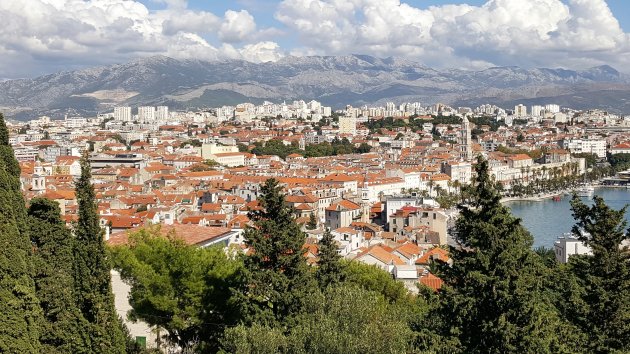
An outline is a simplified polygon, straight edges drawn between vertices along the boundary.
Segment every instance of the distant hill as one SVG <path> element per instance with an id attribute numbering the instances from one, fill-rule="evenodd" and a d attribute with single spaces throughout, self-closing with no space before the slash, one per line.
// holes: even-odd
<path id="1" fill-rule="evenodd" d="M 297 99 L 314 99 L 337 108 L 347 105 L 382 104 L 390 100 L 397 103 L 418 101 L 427 105 L 440 102 L 448 104 L 474 106 L 481 103 L 496 104 L 507 108 L 517 103 L 525 104 L 554 102 L 579 109 L 590 108 L 601 108 L 620 113 L 630 113 L 630 79 L 610 66 L 601 66 L 579 71 L 560 69 L 524 69 L 516 67 L 496 67 L 479 71 L 453 70 L 436 70 L 412 61 L 395 58 L 382 59 L 364 55 L 336 56 L 285 57 L 281 61 L 256 64 L 239 60 L 214 61 L 180 60 L 159 56 L 136 60 L 123 64 L 56 73 L 31 79 L 8 80 L 0 83 L 0 107 L 9 117 L 25 118 L 46 112 L 55 116 L 66 114 L 90 114 L 110 110 L 117 105 L 169 105 L 174 109 L 211 107 L 246 102 L 259 103 L 265 100 L 276 102 Z"/>

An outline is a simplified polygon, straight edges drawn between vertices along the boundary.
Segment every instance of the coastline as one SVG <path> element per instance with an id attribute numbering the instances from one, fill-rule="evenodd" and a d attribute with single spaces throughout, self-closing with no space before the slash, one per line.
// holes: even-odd
<path id="1" fill-rule="evenodd" d="M 560 196 L 571 195 L 574 191 L 574 189 L 565 189 L 557 191 L 554 192 L 541 194 L 533 196 L 513 197 L 505 197 L 500 200 L 501 203 L 520 202 L 528 201 L 529 202 L 540 202 L 551 199 L 556 196 Z M 627 188 L 624 186 L 610 186 L 604 185 L 597 183 L 592 183 L 587 185 L 594 188 Z"/>
<path id="2" fill-rule="evenodd" d="M 527 201 L 537 202 L 541 202 L 552 198 L 555 196 L 568 194 L 571 192 L 568 190 L 559 191 L 554 193 L 549 193 L 532 196 L 514 197 L 507 197 L 501 198 L 500 203 L 518 202 Z"/>

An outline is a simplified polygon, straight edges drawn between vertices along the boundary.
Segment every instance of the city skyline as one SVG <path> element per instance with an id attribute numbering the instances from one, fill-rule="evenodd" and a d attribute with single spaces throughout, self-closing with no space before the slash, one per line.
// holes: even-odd
<path id="1" fill-rule="evenodd" d="M 424 1 L 376 0 L 244 0 L 219 2 L 175 0 L 31 0 L 19 2 L 2 2 L 0 10 L 7 14 L 5 24 L 0 30 L 0 78 L 32 77 L 57 71 L 124 62 L 139 57 L 165 55 L 180 59 L 242 59 L 254 62 L 274 61 L 286 56 L 365 54 L 381 57 L 395 56 L 442 68 L 480 69 L 491 66 L 560 67 L 575 69 L 607 64 L 627 73 L 630 62 L 630 6 L 622 0 L 540 0 L 527 2 L 512 0 Z"/>

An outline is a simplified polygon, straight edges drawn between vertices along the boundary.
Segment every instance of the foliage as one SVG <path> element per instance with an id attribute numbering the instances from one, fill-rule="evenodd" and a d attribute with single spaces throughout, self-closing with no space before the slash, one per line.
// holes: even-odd
<path id="1" fill-rule="evenodd" d="M 356 150 L 356 152 L 361 154 L 368 153 L 371 151 L 372 147 L 368 144 L 364 142 L 363 144 L 362 142 Z"/>
<path id="2" fill-rule="evenodd" d="M 610 154 L 608 157 L 608 161 L 611 165 L 615 171 L 620 171 L 625 170 L 630 168 L 630 154 L 626 153 L 620 153 L 618 154 Z"/>
<path id="3" fill-rule="evenodd" d="M 200 140 L 196 139 L 191 139 L 186 141 L 185 141 L 180 144 L 180 147 L 185 147 L 188 145 L 192 146 L 193 147 L 200 147 L 202 146 L 202 142 Z"/>
<path id="4" fill-rule="evenodd" d="M 572 352 L 563 341 L 569 339 L 557 333 L 568 333 L 555 308 L 546 301 L 540 280 L 545 277 L 545 268 L 540 259 L 531 249 L 533 239 L 521 224 L 519 219 L 512 216 L 508 208 L 500 203 L 500 195 L 489 172 L 488 162 L 479 156 L 476 167 L 476 176 L 471 187 L 471 199 L 468 206 L 459 206 L 461 214 L 456 223 L 457 240 L 462 247 L 449 247 L 453 265 L 442 264 L 435 268 L 445 283 L 441 296 L 442 303 L 441 312 L 444 337 L 452 336 L 459 342 L 461 351 L 467 353 L 535 353 Z"/>
<path id="5" fill-rule="evenodd" d="M 120 134 L 116 134 L 111 137 L 111 138 L 117 141 L 118 143 L 126 145 L 126 141 Z"/>
<path id="6" fill-rule="evenodd" d="M 106 125 L 109 121 L 113 121 L 115 119 L 111 117 L 110 118 L 106 118 L 102 121 L 101 121 L 99 125 L 101 129 L 105 129 Z"/>
<path id="7" fill-rule="evenodd" d="M 355 284 L 364 289 L 376 292 L 382 295 L 389 301 L 394 302 L 402 301 L 408 298 L 408 292 L 402 283 L 393 279 L 390 273 L 384 271 L 376 266 L 364 264 L 364 263 L 348 261 L 342 261 L 345 279 L 345 283 L 350 283 Z"/>
<path id="8" fill-rule="evenodd" d="M 103 236 L 103 231 L 100 226 L 94 190 L 91 181 L 91 167 L 86 154 L 81 158 L 81 176 L 76 182 L 76 192 L 78 207 L 78 221 L 75 226 L 75 233 L 76 239 L 74 252 L 75 258 L 75 287 L 78 306 L 84 317 L 90 324 L 88 329 L 92 344 L 92 351 L 118 353 L 124 351 L 126 341 L 114 305 L 114 298 L 111 286 L 110 263 L 107 257 Z"/>
<path id="9" fill-rule="evenodd" d="M 2 247 L 0 254 L 0 322 L 0 352 L 21 353 L 37 353 L 41 350 L 39 346 L 40 328 L 42 320 L 42 311 L 37 298 L 33 277 L 32 250 L 29 237 L 25 204 L 20 188 L 20 168 L 9 142 L 9 136 L 2 113 L 0 116 L 0 243 Z"/>
<path id="10" fill-rule="evenodd" d="M 570 203 L 576 223 L 572 231 L 591 248 L 593 255 L 572 255 L 569 262 L 570 270 L 575 274 L 580 290 L 576 295 L 568 312 L 569 319 L 580 327 L 588 337 L 587 346 L 589 352 L 596 353 L 630 352 L 630 255 L 627 247 L 621 245 L 630 238 L 626 230 L 627 224 L 624 215 L 627 209 L 615 210 L 608 207 L 600 196 L 594 196 L 592 206 L 586 205 L 575 195 Z"/>
<path id="11" fill-rule="evenodd" d="M 307 311 L 295 319 L 295 323 L 285 335 L 280 328 L 265 327 L 256 324 L 251 327 L 241 326 L 227 330 L 224 345 L 224 350 L 233 353 L 408 353 L 411 347 L 412 334 L 404 318 L 403 309 L 390 303 L 380 294 L 355 286 L 328 287 L 325 292 L 313 294 L 307 301 Z"/>
<path id="12" fill-rule="evenodd" d="M 199 352 L 216 352 L 219 338 L 223 331 L 223 327 L 235 323 L 234 310 L 229 303 L 231 287 L 235 286 L 242 263 L 227 257 L 226 253 L 219 247 L 202 248 L 187 245 L 176 235 L 160 236 L 159 226 L 141 230 L 129 236 L 129 245 L 114 247 L 111 252 L 116 269 L 120 270 L 122 278 L 131 285 L 130 300 L 132 307 L 129 316 L 133 319 L 140 319 L 153 326 L 165 329 L 168 333 L 168 341 L 185 349 L 195 345 Z"/>
<path id="13" fill-rule="evenodd" d="M 201 163 L 196 164 L 190 167 L 190 171 L 193 172 L 198 172 L 211 171 L 216 169 L 216 167 L 220 166 L 220 164 L 214 160 L 210 159 L 207 159 Z"/>
<path id="14" fill-rule="evenodd" d="M 322 289 L 341 282 L 343 278 L 343 268 L 341 262 L 341 258 L 337 250 L 337 245 L 329 229 L 326 228 L 322 237 L 318 244 L 318 264 L 315 275 Z"/>
<path id="15" fill-rule="evenodd" d="M 576 153 L 572 154 L 572 157 L 579 158 L 585 158 L 586 163 L 586 167 L 589 168 L 594 167 L 597 162 L 599 159 L 597 155 L 598 154 L 590 153 Z M 630 162 L 630 158 L 628 161 Z"/>
<path id="16" fill-rule="evenodd" d="M 44 198 L 36 198 L 31 200 L 28 212 L 29 216 L 29 229 L 35 252 L 33 260 L 35 271 L 35 282 L 37 294 L 44 316 L 40 340 L 42 352 L 51 353 L 89 353 L 90 338 L 85 329 L 87 322 L 83 317 L 75 302 L 73 264 L 73 249 L 74 239 L 61 218 L 58 203 Z"/>
<path id="17" fill-rule="evenodd" d="M 309 230 L 313 230 L 317 228 L 318 224 L 317 220 L 314 213 L 311 213 L 309 217 L 309 220 L 307 224 L 306 223 L 306 228 Z"/>
<path id="18" fill-rule="evenodd" d="M 305 235 L 293 218 L 294 209 L 288 206 L 278 181 L 272 178 L 267 180 L 261 187 L 261 195 L 258 200 L 262 209 L 249 212 L 249 217 L 255 226 L 246 228 L 243 234 L 246 245 L 252 250 L 244 258 L 245 272 L 245 283 L 236 293 L 245 323 L 259 322 L 264 325 L 273 325 L 287 319 L 289 315 L 301 312 L 306 298 L 315 285 L 304 255 L 303 247 L 305 240 Z"/>
<path id="19" fill-rule="evenodd" d="M 297 144 L 285 145 L 282 141 L 274 139 L 268 141 L 263 144 L 262 142 L 257 142 L 253 144 L 256 146 L 252 149 L 252 153 L 258 155 L 275 155 L 285 159 L 289 154 L 297 153 L 307 157 L 316 157 L 333 156 L 345 154 L 360 153 L 370 152 L 371 147 L 365 143 L 357 148 L 346 138 L 340 139 L 336 138 L 331 142 L 324 142 L 317 144 L 311 144 L 306 146 L 304 151 L 298 148 Z"/>
<path id="20" fill-rule="evenodd" d="M 416 132 L 423 130 L 423 124 L 430 122 L 435 126 L 441 124 L 454 126 L 462 124 L 462 119 L 457 116 L 444 116 L 438 115 L 429 119 L 414 117 L 410 117 L 407 122 L 403 119 L 396 119 L 392 117 L 386 117 L 382 119 L 371 119 L 365 124 L 372 134 L 381 130 L 381 129 L 396 130 L 402 128 L 408 128 Z M 500 126 L 504 126 L 505 122 L 498 122 L 494 117 L 484 116 L 479 117 L 473 117 L 469 118 L 469 121 L 479 127 L 483 125 L 489 126 L 491 131 L 497 131 Z M 481 134 L 482 130 L 476 128 L 473 135 Z M 437 133 L 433 130 L 433 134 Z"/>
<path id="21" fill-rule="evenodd" d="M 544 155 L 544 151 L 540 149 L 529 150 L 521 149 L 513 149 L 506 147 L 502 145 L 499 145 L 496 150 L 503 153 L 508 154 L 525 154 L 532 158 L 533 160 L 539 159 Z"/>

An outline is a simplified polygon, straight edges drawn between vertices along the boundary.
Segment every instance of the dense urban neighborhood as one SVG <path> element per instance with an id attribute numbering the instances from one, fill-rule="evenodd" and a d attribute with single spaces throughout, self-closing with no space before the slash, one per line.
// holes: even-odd
<path id="1" fill-rule="evenodd" d="M 434 270 L 435 262 L 453 265 L 448 246 L 456 246 L 455 225 L 460 211 L 455 207 L 467 201 L 468 187 L 477 175 L 478 162 L 483 160 L 502 200 L 548 198 L 567 190 L 579 190 L 594 181 L 623 187 L 630 179 L 622 170 L 630 168 L 630 119 L 600 110 L 578 111 L 556 105 L 503 108 L 488 105 L 472 108 L 410 103 L 334 110 L 315 101 L 286 103 L 242 104 L 199 111 L 170 111 L 168 106 L 120 107 L 94 117 L 68 117 L 57 121 L 45 116 L 26 122 L 8 122 L 9 142 L 21 167 L 20 184 L 27 201 L 42 197 L 58 203 L 62 220 L 69 228 L 80 220 L 80 200 L 76 184 L 88 165 L 97 206 L 98 221 L 106 244 L 112 248 L 134 245 L 139 234 L 154 233 L 167 237 L 175 235 L 188 246 L 212 249 L 222 247 L 229 253 L 255 253 L 251 239 L 271 201 L 260 202 L 275 190 L 282 195 L 292 217 L 305 236 L 302 246 L 307 265 L 318 266 L 325 246 L 347 261 L 379 267 L 412 294 L 440 290 L 444 281 Z M 130 270 L 122 266 L 111 274 L 117 312 L 124 320 L 132 337 L 147 347 L 185 346 L 184 341 L 160 342 L 159 327 L 130 303 Z M 565 264 L 571 254 L 592 254 L 591 248 L 577 239 L 559 241 L 554 252 L 558 261 Z M 129 320 L 126 313 L 135 311 L 135 321 Z"/>

